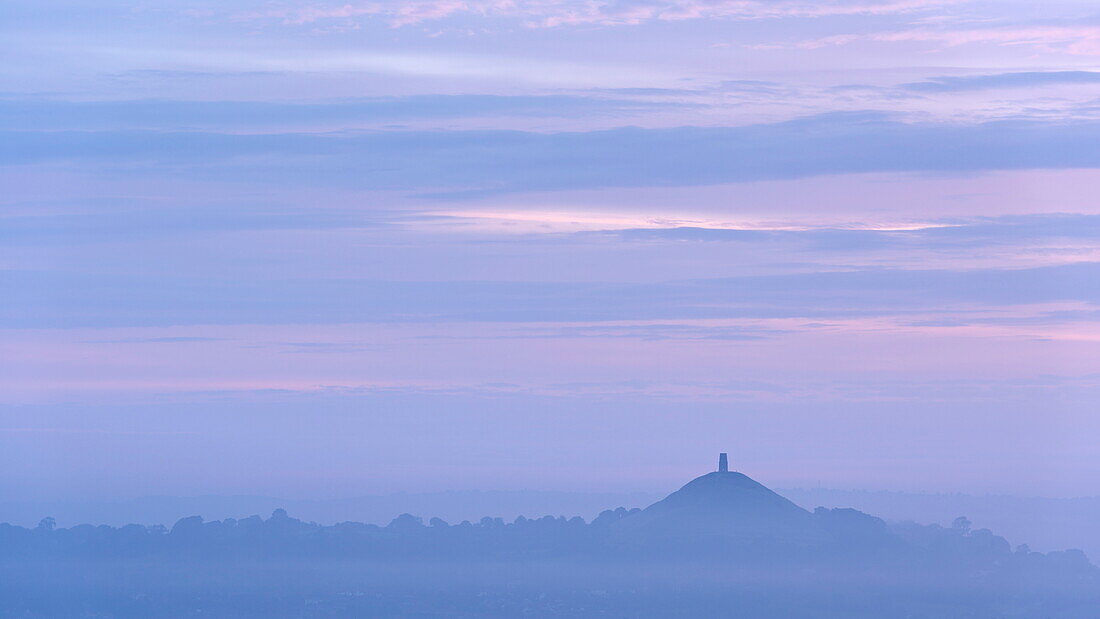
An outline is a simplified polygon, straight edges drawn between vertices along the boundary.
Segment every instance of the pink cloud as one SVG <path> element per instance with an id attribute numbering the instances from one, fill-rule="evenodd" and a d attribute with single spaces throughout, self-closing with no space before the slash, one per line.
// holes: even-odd
<path id="1" fill-rule="evenodd" d="M 616 0 L 404 0 L 397 2 L 361 2 L 338 5 L 313 5 L 277 8 L 263 13 L 241 16 L 245 18 L 275 18 L 289 24 L 303 24 L 326 20 L 376 16 L 386 20 L 394 27 L 416 24 L 464 14 L 477 16 L 521 19 L 529 27 L 553 27 L 569 25 L 633 25 L 655 20 L 674 21 L 711 18 L 758 19 L 793 17 L 809 18 L 842 15 L 881 15 L 921 11 L 956 3 L 960 0 L 837 0 L 822 2 L 783 0 L 650 0 L 635 2 Z"/>
<path id="2" fill-rule="evenodd" d="M 1035 26 L 1010 28 L 983 28 L 955 30 L 916 29 L 860 35 L 854 34 L 841 34 L 800 42 L 794 46 L 805 49 L 814 49 L 830 46 L 845 45 L 859 41 L 896 42 L 918 42 L 938 44 L 947 47 L 971 44 L 990 44 L 1004 46 L 1021 46 L 1034 47 L 1046 51 L 1060 51 L 1080 55 L 1100 55 L 1100 27 L 1090 26 Z"/>

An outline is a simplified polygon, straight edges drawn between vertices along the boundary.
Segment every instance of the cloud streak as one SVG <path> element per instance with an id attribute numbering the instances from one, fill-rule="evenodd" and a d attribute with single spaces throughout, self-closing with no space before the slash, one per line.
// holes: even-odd
<path id="1" fill-rule="evenodd" d="M 1030 25 L 976 28 L 918 28 L 861 34 L 837 34 L 799 42 L 794 46 L 803 49 L 818 49 L 826 47 L 846 45 L 858 42 L 903 43 L 927 43 L 947 48 L 975 44 L 985 44 L 1009 47 L 1024 47 L 1047 52 L 1057 52 L 1087 56 L 1100 55 L 1100 27 L 1091 24 L 1053 25 Z M 772 45 L 761 45 L 762 48 L 777 47 Z"/>
<path id="2" fill-rule="evenodd" d="M 337 5 L 314 4 L 302 6 L 287 6 L 238 15 L 237 19 L 275 19 L 287 24 L 300 25 L 326 21 L 377 18 L 397 27 L 460 17 L 517 19 L 529 27 L 550 27 L 596 25 L 604 26 L 635 25 L 653 21 L 678 21 L 708 19 L 743 19 L 815 18 L 852 15 L 875 16 L 924 11 L 956 3 L 951 0 L 833 0 L 816 2 L 803 0 L 649 0 L 632 2 L 620 0 L 402 0 L 395 2 L 362 2 Z"/>
<path id="3" fill-rule="evenodd" d="M 1071 239 L 1100 243 L 1100 215 L 1056 213 L 944 220 L 917 226 L 879 229 L 871 227 L 808 227 L 804 229 L 701 227 L 690 226 L 672 227 L 628 228 L 597 233 L 610 234 L 629 240 L 721 242 L 751 242 L 756 243 L 782 241 L 807 243 L 819 249 L 864 249 L 896 246 L 911 250 L 957 246 L 986 246 L 1023 243 L 1054 239 Z"/>
<path id="4" fill-rule="evenodd" d="M 64 101 L 45 99 L 0 99 L 0 129 L 14 130 L 105 129 L 141 128 L 163 130 L 206 128 L 249 130 L 295 126 L 346 127 L 360 124 L 439 119 L 521 117 L 563 118 L 579 115 L 608 116 L 659 110 L 674 110 L 701 106 L 687 103 L 668 101 L 650 101 L 565 95 L 538 95 L 516 96 L 490 95 L 416 95 L 412 96 L 361 98 L 312 103 L 299 103 L 260 101 L 176 101 L 170 100 Z"/>
<path id="5" fill-rule="evenodd" d="M 1090 71 L 1049 71 L 1045 72 L 1014 72 L 982 75 L 933 77 L 925 81 L 903 84 L 902 88 L 916 92 L 943 93 L 965 92 L 996 89 L 1019 88 L 1027 88 L 1058 85 L 1093 84 L 1100 83 L 1100 72 Z"/>
<path id="6" fill-rule="evenodd" d="M 470 322 L 583 322 L 651 320 L 753 318 L 828 318 L 900 315 L 951 306 L 991 306 L 1065 302 L 1100 304 L 1100 263 L 1079 263 L 1026 269 L 920 270 L 887 269 L 739 277 L 654 283 L 433 282 L 297 279 L 243 280 L 160 278 L 11 271 L 1 272 L 0 286 L 9 293 L 0 313 L 0 326 L 10 328 L 155 326 L 217 324 L 292 324 Z"/>
<path id="7" fill-rule="evenodd" d="M 974 172 L 990 170 L 1100 168 L 1100 121 L 1048 122 L 1017 120 L 969 124 L 903 122 L 875 112 L 821 115 L 787 122 L 736 127 L 629 128 L 583 132 L 537 133 L 514 131 L 396 131 L 355 134 L 293 134 L 243 135 L 207 132 L 54 132 L 8 131 L 1 134 L 0 165 L 65 162 L 101 170 L 199 178 L 309 184 L 315 183 L 414 191 L 446 199 L 503 192 L 611 187 L 684 186 L 871 172 Z"/>

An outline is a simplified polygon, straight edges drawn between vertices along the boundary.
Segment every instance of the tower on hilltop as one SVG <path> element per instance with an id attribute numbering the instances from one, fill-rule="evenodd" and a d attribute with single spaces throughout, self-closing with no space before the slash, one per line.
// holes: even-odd
<path id="1" fill-rule="evenodd" d="M 718 472 L 724 473 L 728 472 L 728 464 L 727 453 L 721 452 L 719 458 Z"/>

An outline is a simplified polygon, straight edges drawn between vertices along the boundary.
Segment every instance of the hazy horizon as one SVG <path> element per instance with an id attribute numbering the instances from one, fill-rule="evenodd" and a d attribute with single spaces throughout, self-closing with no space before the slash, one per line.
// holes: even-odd
<path id="1" fill-rule="evenodd" d="M 32 527 L 0 525 L 0 615 L 68 617 L 77 612 L 136 617 L 161 616 L 438 616 L 595 615 L 668 616 L 724 614 L 730 610 L 760 618 L 831 612 L 870 619 L 920 611 L 936 617 L 1090 617 L 1100 593 L 1097 568 L 1080 549 L 1051 550 L 1032 543 L 1062 542 L 1068 529 L 1093 530 L 1100 499 L 1073 522 L 1035 522 L 1027 542 L 1006 537 L 963 515 L 938 525 L 886 520 L 850 508 L 804 507 L 783 496 L 805 502 L 797 490 L 778 494 L 739 472 L 727 471 L 724 453 L 718 471 L 704 473 L 659 500 L 623 494 L 645 506 L 606 509 L 581 517 L 547 514 L 548 507 L 595 496 L 578 493 L 442 493 L 293 503 L 272 509 L 269 516 L 186 516 L 169 525 L 68 525 L 46 517 Z M 401 515 L 375 523 L 379 508 L 416 506 L 432 510 L 447 501 L 468 513 L 493 513 L 482 517 Z M 195 501 L 161 499 L 159 508 L 240 510 L 249 497 L 207 497 Z M 816 491 L 813 498 L 858 499 L 919 500 L 932 496 Z M 303 520 L 301 512 L 326 508 L 367 517 L 328 523 Z M 1005 502 L 987 513 L 1012 528 L 1011 516 L 1021 516 L 1023 502 Z M 513 508 L 525 501 L 529 517 L 500 513 L 511 498 Z M 1030 506 L 1036 514 L 1049 518 L 1056 513 L 1049 502 Z M 148 510 L 150 501 L 134 501 L 122 506 L 131 514 Z M 255 497 L 248 509 L 264 509 Z"/>
<path id="2" fill-rule="evenodd" d="M 54 517 L 58 526 L 67 527 L 83 524 L 121 526 L 134 523 L 169 526 L 184 517 L 200 516 L 209 521 L 269 514 L 276 509 L 285 509 L 294 517 L 326 525 L 349 521 L 385 525 L 405 512 L 427 520 L 435 516 L 454 524 L 464 520 L 475 522 L 486 516 L 512 521 L 518 517 L 579 516 L 589 521 L 606 509 L 644 507 L 664 497 L 676 487 L 646 492 L 585 492 L 534 489 L 454 490 L 431 492 L 406 491 L 389 494 L 367 494 L 327 497 L 282 497 L 235 495 L 151 496 L 120 498 L 39 500 L 0 499 L 0 510 L 6 523 L 31 527 L 47 516 Z M 976 528 L 987 528 L 1017 544 L 1025 544 L 1039 552 L 1080 548 L 1091 558 L 1100 557 L 1100 529 L 1092 525 L 1100 516 L 1100 497 L 1050 497 L 901 492 L 887 490 L 816 488 L 773 488 L 777 492 L 809 511 L 818 507 L 854 508 L 891 522 L 909 521 L 947 526 L 960 515 L 969 518 Z"/>

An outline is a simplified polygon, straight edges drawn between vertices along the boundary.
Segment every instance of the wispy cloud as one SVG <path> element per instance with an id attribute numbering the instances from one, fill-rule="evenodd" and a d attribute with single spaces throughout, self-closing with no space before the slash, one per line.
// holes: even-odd
<path id="1" fill-rule="evenodd" d="M 336 5 L 314 4 L 303 6 L 284 6 L 238 15 L 238 19 L 275 18 L 289 24 L 309 24 L 326 20 L 345 20 L 359 18 L 379 18 L 396 27 L 462 16 L 517 19 L 529 27 L 553 27 L 573 25 L 635 25 L 650 21 L 676 21 L 715 18 L 739 19 L 811 18 L 845 15 L 883 15 L 921 11 L 957 3 L 952 0 L 832 0 L 821 2 L 802 0 L 648 0 L 640 2 L 617 0 L 402 0 L 393 2 L 361 2 Z"/>
<path id="2" fill-rule="evenodd" d="M 101 101 L 66 101 L 40 98 L 0 99 L 0 129 L 81 129 L 92 130 L 134 128 L 166 130 L 212 128 L 253 131 L 262 128 L 315 127 L 327 129 L 400 121 L 481 117 L 531 117 L 560 118 L 578 115 L 620 115 L 647 111 L 680 109 L 699 106 L 692 103 L 568 95 L 416 95 L 410 96 L 361 98 L 309 103 L 254 101 L 107 100 Z"/>
<path id="3" fill-rule="evenodd" d="M 668 323 L 649 323 L 645 324 L 613 324 L 542 327 L 514 330 L 498 335 L 445 335 L 421 336 L 417 339 L 461 339 L 465 340 L 506 339 L 592 339 L 607 340 L 624 339 L 656 342 L 661 341 L 725 341 L 729 342 L 762 340 L 780 336 L 790 331 L 765 326 L 684 324 Z"/>
<path id="4" fill-rule="evenodd" d="M 89 340 L 84 343 L 93 344 L 166 344 L 189 343 L 199 343 L 223 341 L 223 338 L 216 338 L 197 336 L 165 336 L 163 337 L 127 338 L 100 340 Z"/>
<path id="5" fill-rule="evenodd" d="M 932 246 L 1017 243 L 1042 239 L 1078 239 L 1100 244 L 1100 216 L 1088 214 L 1053 214 L 970 218 L 905 224 L 867 224 L 804 226 L 734 226 L 723 224 L 711 226 L 694 226 L 621 228 L 607 227 L 607 231 L 628 239 L 695 241 L 759 242 L 780 239 L 813 243 L 819 247 L 864 247 L 872 243 L 880 247 L 895 243 L 910 249 Z"/>
<path id="6" fill-rule="evenodd" d="M 645 283 L 424 281 L 328 280 L 273 279 L 262 281 L 175 279 L 5 271 L 0 286 L 19 292 L 0 309 L 0 327 L 27 328 L 98 326 L 384 323 L 510 323 L 762 318 L 845 318 L 923 313 L 949 305 L 982 307 L 1060 302 L 1100 304 L 1100 263 L 1089 262 L 1023 269 L 917 270 L 897 269 L 870 269 Z"/>
<path id="7" fill-rule="evenodd" d="M 913 91 L 940 93 L 1012 88 L 1026 88 L 1070 84 L 1100 84 L 1100 72 L 1092 71 L 1048 71 L 1046 72 L 1014 72 L 978 75 L 933 77 L 924 81 L 902 84 L 902 88 Z"/>
<path id="8" fill-rule="evenodd" d="M 903 42 L 928 43 L 943 47 L 954 47 L 971 44 L 988 44 L 1002 46 L 1026 47 L 1049 52 L 1061 52 L 1077 55 L 1100 55 L 1100 26 L 1090 25 L 1024 25 L 1015 26 L 972 28 L 918 28 L 861 34 L 837 34 L 798 42 L 793 46 L 805 49 L 817 49 L 830 46 L 846 45 L 863 41 L 896 43 Z M 762 48 L 778 47 L 782 45 L 761 45 Z"/>
<path id="9" fill-rule="evenodd" d="M 0 218 L 0 240 L 9 246 L 34 245 L 73 245 L 110 243 L 143 238 L 165 237 L 226 232 L 355 228 L 362 229 L 384 225 L 398 220 L 401 216 L 380 209 L 369 212 L 350 212 L 338 209 L 287 208 L 269 204 L 258 206 L 237 201 L 231 209 L 205 206 L 149 208 L 144 209 L 127 205 L 115 205 L 93 209 L 83 202 L 81 208 L 69 207 L 68 211 L 37 215 L 14 215 Z"/>
<path id="10" fill-rule="evenodd" d="M 322 135 L 296 133 L 253 135 L 206 132 L 138 132 L 6 131 L 0 138 L 0 164 L 15 165 L 68 161 L 107 173 L 113 168 L 130 175 L 138 165 L 146 174 L 180 177 L 369 187 L 373 189 L 414 190 L 438 198 L 456 199 L 492 193 L 608 187 L 685 186 L 869 172 L 971 172 L 989 170 L 1100 168 L 1100 123 L 1094 121 L 1050 122 L 1019 120 L 967 124 L 902 121 L 880 113 L 825 114 L 786 122 L 733 127 L 627 128 L 601 131 L 542 133 L 511 131 L 399 131 Z"/>

